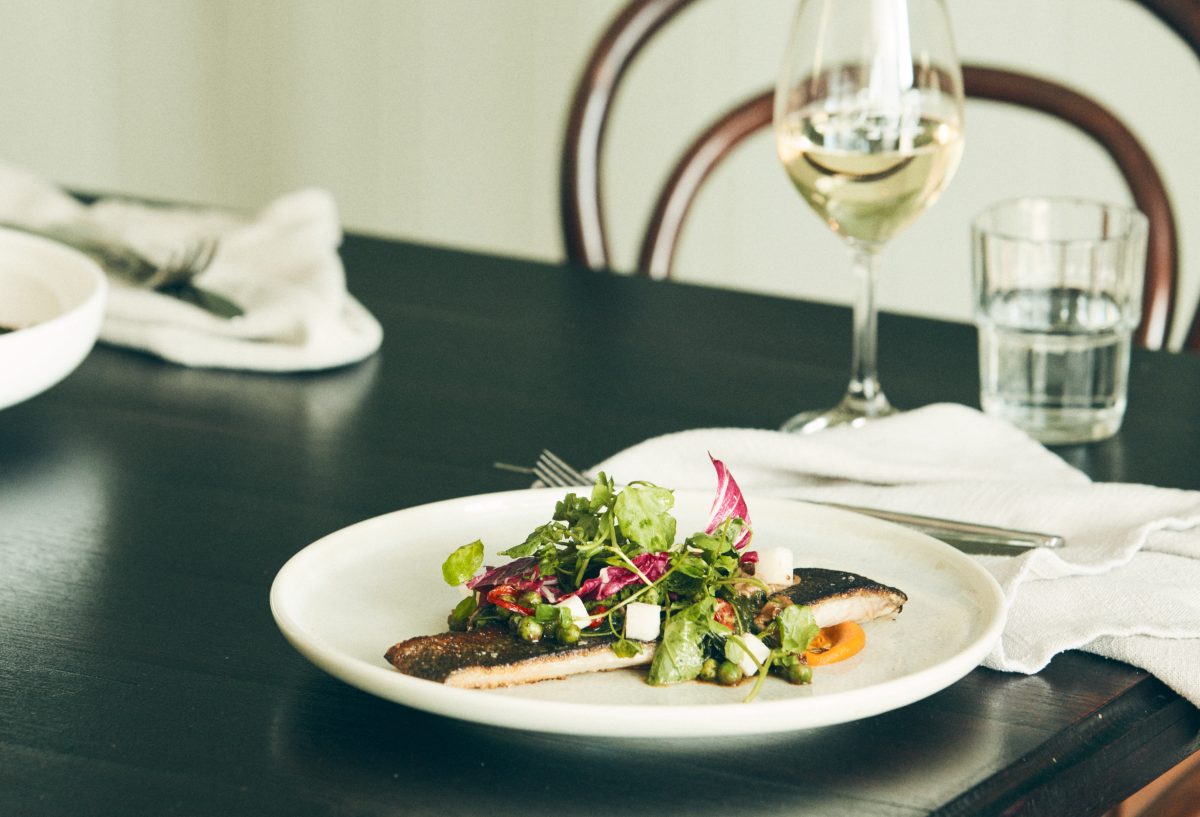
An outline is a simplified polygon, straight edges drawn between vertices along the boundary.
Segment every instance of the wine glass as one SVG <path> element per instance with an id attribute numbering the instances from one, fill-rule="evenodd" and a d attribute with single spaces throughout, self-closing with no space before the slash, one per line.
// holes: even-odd
<path id="1" fill-rule="evenodd" d="M 855 425 L 896 412 L 884 394 L 877 378 L 875 282 L 882 246 L 934 202 L 957 168 L 963 144 L 963 97 L 961 73 L 943 0 L 800 0 L 774 100 L 774 130 L 778 155 L 797 190 L 829 227 L 847 242 L 859 286 L 853 309 L 852 376 L 845 396 L 833 409 L 801 413 L 782 425 L 785 431 L 810 432 L 837 425 Z"/>

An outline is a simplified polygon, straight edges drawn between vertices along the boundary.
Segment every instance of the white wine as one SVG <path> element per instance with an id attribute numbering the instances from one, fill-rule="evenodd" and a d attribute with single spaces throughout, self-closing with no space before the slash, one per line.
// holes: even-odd
<path id="1" fill-rule="evenodd" d="M 795 187 L 831 228 L 848 239 L 881 245 L 910 223 L 937 198 L 956 170 L 962 151 L 962 133 L 957 123 L 924 117 L 898 126 L 881 119 L 861 118 L 849 123 L 844 116 L 832 116 L 824 111 L 801 111 L 784 120 L 777 132 L 777 151 Z"/>

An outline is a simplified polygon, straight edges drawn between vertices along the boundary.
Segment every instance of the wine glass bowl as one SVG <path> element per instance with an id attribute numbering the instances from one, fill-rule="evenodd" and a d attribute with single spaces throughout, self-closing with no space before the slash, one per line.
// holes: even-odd
<path id="1" fill-rule="evenodd" d="M 778 156 L 798 192 L 830 229 L 847 242 L 859 284 L 855 303 L 851 378 L 844 398 L 834 409 L 801 413 L 784 424 L 784 430 L 808 432 L 843 424 L 854 425 L 895 412 L 880 387 L 876 370 L 876 313 L 874 290 L 881 248 L 932 204 L 953 176 L 961 156 L 963 140 L 963 93 L 961 73 L 943 0 L 801 0 L 775 93 L 774 130 Z"/>

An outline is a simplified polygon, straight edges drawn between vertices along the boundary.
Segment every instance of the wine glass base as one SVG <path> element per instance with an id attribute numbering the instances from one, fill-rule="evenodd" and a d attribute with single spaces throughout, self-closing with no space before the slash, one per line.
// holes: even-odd
<path id="1" fill-rule="evenodd" d="M 898 413 L 882 394 L 878 394 L 876 399 L 869 401 L 847 395 L 837 406 L 830 409 L 803 412 L 794 416 L 781 426 L 781 430 L 793 433 L 808 434 L 839 426 L 859 427 L 870 421 Z"/>

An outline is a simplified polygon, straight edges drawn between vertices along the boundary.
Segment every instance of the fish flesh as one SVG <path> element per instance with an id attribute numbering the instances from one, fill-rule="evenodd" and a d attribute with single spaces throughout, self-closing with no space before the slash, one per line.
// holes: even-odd
<path id="1" fill-rule="evenodd" d="M 639 654 L 628 658 L 619 656 L 611 649 L 617 638 L 609 635 L 582 638 L 576 645 L 562 646 L 549 639 L 536 642 L 525 642 L 506 629 L 487 628 L 463 632 L 449 632 L 409 639 L 392 646 L 384 656 L 395 668 L 408 675 L 453 686 L 473 688 L 491 688 L 564 678 L 570 675 L 616 669 L 651 663 L 656 645 L 652 642 L 631 642 L 641 647 Z"/>
<path id="2" fill-rule="evenodd" d="M 828 627 L 848 621 L 860 623 L 899 613 L 907 601 L 907 596 L 903 591 L 851 572 L 818 568 L 798 568 L 794 571 L 793 584 L 769 596 L 752 623 L 756 631 L 762 631 L 784 607 L 795 604 L 808 606 L 812 610 L 817 627 Z"/>
<path id="3" fill-rule="evenodd" d="M 465 688 L 494 688 L 564 678 L 571 675 L 650 664 L 657 644 L 650 642 L 634 642 L 642 648 L 636 656 L 620 657 L 611 649 L 617 638 L 611 635 L 585 637 L 576 645 L 562 646 L 549 639 L 528 643 L 504 628 L 485 628 L 463 632 L 457 631 L 411 638 L 389 648 L 384 656 L 398 671 L 417 678 Z M 812 608 L 818 626 L 827 627 L 849 621 L 863 622 L 900 612 L 908 597 L 900 590 L 850 572 L 813 568 L 795 568 L 793 584 L 766 597 L 753 621 L 755 631 L 762 631 L 783 608 L 794 603 Z"/>

